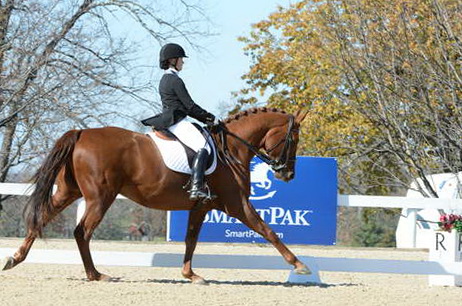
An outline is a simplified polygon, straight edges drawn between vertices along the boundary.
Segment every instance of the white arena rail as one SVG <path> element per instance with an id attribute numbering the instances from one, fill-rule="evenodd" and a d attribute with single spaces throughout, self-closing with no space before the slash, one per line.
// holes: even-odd
<path id="1" fill-rule="evenodd" d="M 291 283 L 316 283 L 320 284 L 319 271 L 368 273 L 405 274 L 441 276 L 450 276 L 462 277 L 462 262 L 448 262 L 426 261 L 372 259 L 356 258 L 339 258 L 321 257 L 299 256 L 300 260 L 304 262 L 314 273 L 310 275 L 297 275 L 290 271 L 287 281 Z M 231 269 L 278 270 L 291 270 L 292 266 L 287 264 L 281 256 L 251 255 L 229 255 L 207 254 L 194 254 L 194 268 Z M 178 268 L 182 267 L 184 254 L 167 253 L 92 251 L 92 257 L 96 265 L 101 266 L 161 267 Z M 82 264 L 80 255 L 78 251 L 64 250 L 54 250 L 32 249 L 24 263 L 55 264 Z M 11 255 L 17 250 L 12 248 L 0 248 L 0 259 Z"/>
<path id="2" fill-rule="evenodd" d="M 33 184 L 21 183 L 0 183 L 0 194 L 5 195 L 29 196 L 31 195 L 34 189 Z M 117 198 L 121 199 L 125 199 L 127 198 L 121 195 L 118 195 Z M 55 187 L 56 189 L 56 184 Z"/>
<path id="3" fill-rule="evenodd" d="M 424 209 L 428 208 L 437 209 L 454 209 L 462 207 L 462 199 L 421 198 L 396 197 L 384 196 L 374 196 L 352 195 L 338 195 L 338 206 L 351 207 L 366 207 L 389 208 L 405 208 Z M 17 183 L 0 183 L 0 194 L 7 195 L 29 196 L 33 190 L 33 184 Z M 116 198 L 126 198 L 120 195 Z"/>
<path id="4" fill-rule="evenodd" d="M 408 208 L 408 215 L 410 227 L 408 232 L 409 238 L 415 248 L 417 222 L 416 222 L 418 210 L 431 208 L 432 209 L 436 209 L 453 210 L 462 207 L 462 199 L 421 198 L 396 197 L 380 196 L 346 195 L 338 195 L 338 206 L 349 207 L 364 207 L 387 208 Z M 9 195 L 16 195 L 27 196 L 32 193 L 33 187 L 31 184 L 12 183 L 0 183 L 0 194 Z M 79 210 L 78 215 L 82 215 L 82 211 L 83 205 L 79 205 Z M 118 195 L 117 199 L 127 199 L 121 195 Z"/>
<path id="5" fill-rule="evenodd" d="M 304 276 L 296 275 L 291 272 L 288 281 L 296 283 L 320 282 L 318 271 L 330 271 L 376 273 L 418 274 L 446 276 L 462 279 L 462 262 L 412 261 L 343 258 L 305 257 L 299 257 L 315 272 L 310 276 Z M 418 210 L 427 208 L 438 209 L 455 209 L 462 206 L 462 199 L 417 198 L 349 195 L 338 195 L 338 206 L 353 207 L 400 208 L 406 208 L 412 211 L 410 217 L 415 219 Z M 195 254 L 194 259 L 194 266 L 198 268 L 225 268 L 248 269 L 290 269 L 289 265 L 279 256 L 215 255 Z M 92 252 L 96 265 L 103 265 L 143 266 L 166 267 L 180 267 L 182 264 L 183 254 L 146 253 L 134 252 Z M 81 260 L 77 251 L 47 250 L 32 249 L 26 261 L 33 263 L 80 264 Z M 29 196 L 33 190 L 31 184 L 3 183 L 0 187 L 0 194 Z M 6 248 L 0 248 L 0 257 L 12 254 L 17 250 Z M 409 229 L 415 240 L 416 230 L 415 225 Z"/>

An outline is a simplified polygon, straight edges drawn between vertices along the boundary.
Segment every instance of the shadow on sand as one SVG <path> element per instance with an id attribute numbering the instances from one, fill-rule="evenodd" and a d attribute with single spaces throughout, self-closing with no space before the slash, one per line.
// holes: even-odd
<path id="1" fill-rule="evenodd" d="M 320 283 L 291 283 L 285 282 L 263 281 L 228 281 L 208 280 L 205 285 L 221 285 L 244 286 L 257 286 L 280 287 L 317 287 L 321 288 L 338 287 L 344 287 L 359 286 L 359 284 L 343 283 L 332 284 Z M 137 283 L 143 283 L 166 284 L 177 284 L 188 285 L 192 283 L 189 280 L 167 279 L 158 279 L 136 280 L 130 280 L 119 278 L 113 278 L 108 282 Z M 68 280 L 77 281 L 88 281 L 87 279 L 77 278 L 67 278 Z"/>
<path id="2" fill-rule="evenodd" d="M 263 281 L 225 281 L 211 280 L 207 280 L 207 285 L 223 285 L 246 286 L 258 286 L 281 287 L 313 287 L 326 288 L 333 287 L 354 286 L 358 286 L 357 284 L 353 284 L 341 283 L 337 284 L 315 283 L 291 283 L 285 282 Z M 160 279 L 150 279 L 145 281 L 150 283 L 169 284 L 190 284 L 190 281 L 186 280 Z"/>

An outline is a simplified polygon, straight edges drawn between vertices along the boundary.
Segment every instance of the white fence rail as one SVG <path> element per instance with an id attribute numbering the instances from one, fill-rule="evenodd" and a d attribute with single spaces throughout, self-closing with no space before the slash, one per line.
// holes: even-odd
<path id="1" fill-rule="evenodd" d="M 34 188 L 33 184 L 21 183 L 0 183 L 0 195 L 10 195 L 25 196 L 29 196 L 33 193 Z M 127 198 L 121 195 L 118 195 L 117 198 L 121 199 L 125 199 Z"/>
<path id="2" fill-rule="evenodd" d="M 410 227 L 408 233 L 410 242 L 412 240 L 412 246 L 415 247 L 416 235 L 416 219 L 418 210 L 423 209 L 436 209 L 453 210 L 458 208 L 462 208 L 462 199 L 419 198 L 398 197 L 378 196 L 345 195 L 338 195 L 338 206 L 349 207 L 364 207 L 387 208 L 407 208 Z M 33 184 L 9 183 L 0 183 L 0 194 L 9 195 L 29 196 L 33 190 Z M 117 195 L 119 199 L 127 199 L 121 195 Z"/>
<path id="3" fill-rule="evenodd" d="M 345 195 L 338 195 L 338 206 L 355 207 L 366 207 L 389 208 L 398 208 L 421 209 L 440 209 L 449 210 L 460 209 L 462 206 L 462 199 L 453 199 L 431 198 L 416 198 L 402 197 L 380 196 Z"/>
<path id="4" fill-rule="evenodd" d="M 416 198 L 400 197 L 378 196 L 348 195 L 338 195 L 338 206 L 351 207 L 366 207 L 389 208 L 429 209 L 427 208 L 436 209 L 456 209 L 462 207 L 462 199 L 451 199 L 429 198 Z M 33 184 L 15 183 L 0 183 L 0 194 L 9 195 L 30 196 L 33 190 Z M 119 194 L 118 198 L 126 198 L 120 195 Z"/>

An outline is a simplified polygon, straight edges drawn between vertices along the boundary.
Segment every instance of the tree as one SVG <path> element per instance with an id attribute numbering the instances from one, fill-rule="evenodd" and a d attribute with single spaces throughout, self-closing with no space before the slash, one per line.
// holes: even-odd
<path id="1" fill-rule="evenodd" d="M 26 165 L 48 150 L 56 138 L 66 130 L 74 128 L 83 128 L 109 124 L 136 114 L 128 109 L 134 109 L 138 112 L 155 107 L 152 102 L 152 86 L 148 79 L 140 78 L 140 67 L 136 66 L 135 58 L 138 54 L 136 40 L 124 37 L 122 28 L 133 27 L 132 33 L 143 32 L 149 35 L 154 43 L 162 43 L 171 38 L 182 36 L 195 46 L 193 39 L 207 34 L 202 24 L 205 18 L 197 5 L 183 1 L 158 1 L 100 0 L 51 0 L 47 1 L 31 0 L 1 0 L 0 5 L 0 182 L 4 182 L 11 173 L 12 167 Z M 127 104 L 135 104 L 139 106 L 127 108 Z"/>
<path id="2" fill-rule="evenodd" d="M 249 72 L 243 76 L 248 85 L 239 94 L 241 104 L 255 103 L 255 98 L 248 98 L 249 94 L 257 92 L 269 94 L 268 104 L 291 110 L 300 106 L 308 108 L 311 112 L 302 129 L 302 146 L 305 153 L 324 156 L 339 156 L 340 177 L 344 191 L 380 194 L 401 192 L 409 187 L 412 180 L 419 177 L 423 183 L 417 187 L 426 196 L 437 197 L 436 191 L 425 175 L 442 172 L 457 172 L 462 170 L 461 149 L 461 77 L 462 54 L 461 31 L 462 6 L 458 0 L 431 0 L 412 2 L 401 0 L 381 1 L 320 1 L 301 1 L 285 9 L 281 8 L 267 19 L 255 24 L 249 37 L 240 39 L 247 44 L 245 48 L 253 63 Z"/>

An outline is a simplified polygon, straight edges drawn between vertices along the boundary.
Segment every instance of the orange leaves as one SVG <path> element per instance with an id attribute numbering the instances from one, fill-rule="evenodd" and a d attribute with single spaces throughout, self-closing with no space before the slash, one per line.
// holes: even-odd
<path id="1" fill-rule="evenodd" d="M 242 99 L 256 102 L 259 92 L 270 105 L 293 111 L 298 104 L 308 108 L 310 112 L 302 127 L 301 144 L 309 154 L 337 156 L 370 152 L 370 147 L 380 144 L 384 152 L 393 152 L 391 159 L 400 157 L 397 162 L 406 174 L 412 175 L 414 165 L 402 165 L 411 152 L 416 155 L 408 158 L 422 168 L 435 166 L 435 160 L 429 160 L 427 152 L 435 152 L 448 143 L 458 143 L 457 137 L 443 141 L 435 140 L 434 134 L 443 127 L 450 129 L 451 133 L 440 133 L 446 137 L 460 134 L 453 131 L 452 123 L 460 125 L 458 117 L 462 112 L 462 106 L 460 102 L 462 45 L 460 41 L 462 30 L 462 7 L 458 1 L 452 0 L 426 1 L 386 0 L 320 1 L 300 1 L 287 8 L 278 10 L 264 21 L 255 24 L 249 37 L 240 39 L 246 43 L 246 52 L 251 56 L 252 66 L 244 78 L 249 86 L 240 92 Z M 420 150 L 409 150 L 409 143 Z M 383 165 L 389 165 L 390 160 L 382 160 Z M 443 123 L 434 121 L 443 117 Z"/>

